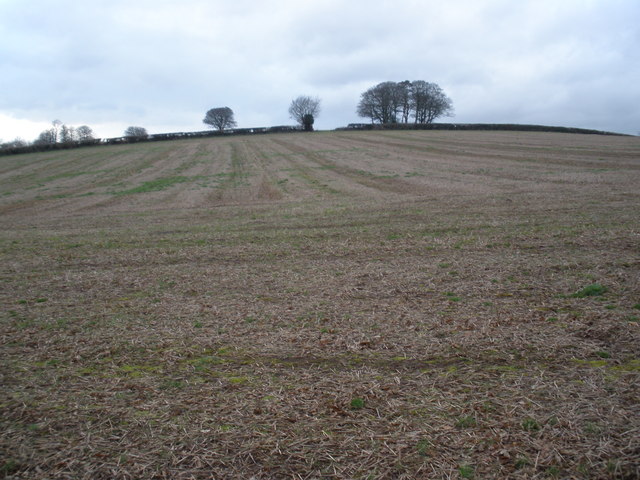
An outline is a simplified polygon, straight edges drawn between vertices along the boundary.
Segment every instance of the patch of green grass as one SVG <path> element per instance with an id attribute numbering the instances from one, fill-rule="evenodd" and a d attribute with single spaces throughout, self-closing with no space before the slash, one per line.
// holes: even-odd
<path id="1" fill-rule="evenodd" d="M 0 468 L 0 473 L 3 477 L 11 475 L 17 472 L 20 468 L 20 464 L 15 460 L 11 458 L 7 458 L 4 462 Z"/>
<path id="2" fill-rule="evenodd" d="M 45 327 L 45 328 L 49 330 L 58 329 L 62 329 L 66 328 L 69 324 L 69 319 L 65 318 L 58 318 L 53 322 L 47 323 Z"/>
<path id="3" fill-rule="evenodd" d="M 60 361 L 57 359 L 49 359 L 49 360 L 37 362 L 34 363 L 35 366 L 41 368 L 52 367 L 56 367 L 60 365 Z"/>
<path id="4" fill-rule="evenodd" d="M 468 428 L 476 426 L 477 424 L 475 417 L 471 416 L 463 416 L 457 420 L 455 426 L 458 428 Z"/>
<path id="5" fill-rule="evenodd" d="M 640 310 L 640 303 L 637 303 L 631 308 Z"/>
<path id="6" fill-rule="evenodd" d="M 556 477 L 560 475 L 560 470 L 559 468 L 555 466 L 551 466 L 546 469 L 547 476 L 548 475 L 552 477 Z"/>
<path id="7" fill-rule="evenodd" d="M 586 366 L 595 367 L 593 368 L 603 367 L 607 366 L 608 362 L 605 360 L 590 360 L 576 359 L 572 359 L 572 361 L 578 364 Z"/>
<path id="8" fill-rule="evenodd" d="M 461 478 L 468 479 L 473 479 L 475 475 L 475 470 L 473 466 L 464 464 L 458 467 L 459 475 L 460 473 Z"/>
<path id="9" fill-rule="evenodd" d="M 184 388 L 184 384 L 180 381 L 178 380 L 166 380 L 160 385 L 160 389 L 163 390 L 175 390 Z"/>
<path id="10" fill-rule="evenodd" d="M 630 372 L 640 372 L 640 359 L 631 359 L 619 365 L 613 366 L 611 369 L 615 371 Z"/>
<path id="11" fill-rule="evenodd" d="M 201 372 L 208 371 L 214 365 L 218 365 L 224 363 L 224 360 L 215 356 L 207 355 L 192 359 L 187 363 L 191 364 L 196 372 Z"/>
<path id="12" fill-rule="evenodd" d="M 453 302 L 457 302 L 461 300 L 461 298 L 454 293 L 450 292 L 447 292 L 445 295 L 449 298 L 447 299 Z"/>
<path id="13" fill-rule="evenodd" d="M 572 295 L 573 298 L 582 298 L 596 296 L 602 296 L 608 291 L 607 287 L 606 287 L 598 283 L 594 283 L 583 288 L 577 292 Z"/>
<path id="14" fill-rule="evenodd" d="M 523 429 L 526 431 L 532 432 L 540 430 L 540 424 L 534 419 L 529 417 L 529 418 L 524 419 L 521 424 Z"/>
<path id="15" fill-rule="evenodd" d="M 529 458 L 525 456 L 517 456 L 514 465 L 517 470 L 521 469 L 526 467 L 531 464 L 531 462 Z"/>
<path id="16" fill-rule="evenodd" d="M 365 403 L 364 399 L 357 397 L 351 400 L 350 404 L 350 408 L 356 410 L 358 410 L 364 408 L 365 404 Z"/>
<path id="17" fill-rule="evenodd" d="M 597 351 L 596 354 L 598 357 L 606 359 L 609 358 L 611 358 L 611 356 L 608 352 L 604 351 Z"/>
<path id="18" fill-rule="evenodd" d="M 601 433 L 602 432 L 602 428 L 597 424 L 593 422 L 586 422 L 583 427 L 583 431 L 588 434 L 597 435 Z"/>
<path id="19" fill-rule="evenodd" d="M 249 378 L 245 376 L 229 376 L 228 379 L 229 383 L 233 385 L 240 385 L 245 384 L 249 382 Z"/>
<path id="20" fill-rule="evenodd" d="M 416 447 L 419 455 L 422 456 L 428 456 L 428 452 L 430 447 L 431 447 L 431 442 L 425 439 L 421 439 L 417 444 Z"/>

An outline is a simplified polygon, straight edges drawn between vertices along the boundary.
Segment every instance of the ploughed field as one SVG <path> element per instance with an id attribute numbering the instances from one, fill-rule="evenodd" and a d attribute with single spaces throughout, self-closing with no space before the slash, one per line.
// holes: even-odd
<path id="1" fill-rule="evenodd" d="M 90 148 L 0 158 L 0 381 L 0 475 L 10 478 L 84 479 L 333 478 L 638 478 L 640 459 L 640 138 L 512 132 L 386 131 L 291 134 L 203 139 Z"/>

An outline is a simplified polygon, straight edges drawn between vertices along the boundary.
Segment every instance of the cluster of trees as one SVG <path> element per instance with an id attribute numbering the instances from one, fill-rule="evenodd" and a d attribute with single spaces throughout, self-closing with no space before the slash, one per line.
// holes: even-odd
<path id="1" fill-rule="evenodd" d="M 437 84 L 419 80 L 411 82 L 407 80 L 402 82 L 395 82 L 389 81 L 380 83 L 361 94 L 361 98 L 357 108 L 357 114 L 362 117 L 371 119 L 372 123 L 388 124 L 399 123 L 411 123 L 420 124 L 431 123 L 440 116 L 451 116 L 453 112 L 453 105 L 451 100 Z"/>
<path id="2" fill-rule="evenodd" d="M 27 142 L 20 138 L 7 142 L 0 142 L 0 153 L 7 154 L 51 150 L 49 149 L 70 148 L 76 146 L 93 145 L 103 143 L 117 143 L 122 140 L 127 142 L 146 140 L 149 136 L 145 128 L 136 126 L 130 126 L 124 132 L 124 137 L 111 139 L 102 139 L 96 138 L 92 129 L 88 126 L 84 125 L 76 127 L 66 125 L 59 120 L 52 121 L 52 127 L 40 133 L 38 137 L 32 142 Z"/>
<path id="3" fill-rule="evenodd" d="M 40 133 L 40 134 L 34 142 L 34 145 L 51 145 L 59 143 L 66 144 L 89 142 L 95 139 L 93 130 L 89 126 L 83 125 L 79 127 L 68 126 L 64 124 L 59 120 L 53 120 L 51 128 Z"/>
<path id="4" fill-rule="evenodd" d="M 26 150 L 30 147 L 34 147 L 69 146 L 77 144 L 87 144 L 93 142 L 95 139 L 94 131 L 88 126 L 84 125 L 77 127 L 69 126 L 58 120 L 53 120 L 51 128 L 41 132 L 35 140 L 31 143 L 19 138 L 13 140 L 8 142 L 0 142 L 0 150 L 9 151 L 17 151 Z"/>

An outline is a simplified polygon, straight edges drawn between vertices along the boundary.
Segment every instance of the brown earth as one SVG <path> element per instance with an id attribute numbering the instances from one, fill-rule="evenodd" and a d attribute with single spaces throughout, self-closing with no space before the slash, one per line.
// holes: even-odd
<path id="1" fill-rule="evenodd" d="M 0 247 L 2 254 L 0 301 L 0 453 L 0 477 L 52 479 L 163 478 L 171 479 L 246 478 L 640 478 L 640 138 L 507 132 L 388 131 L 292 134 L 203 139 L 92 148 L 0 158 Z"/>

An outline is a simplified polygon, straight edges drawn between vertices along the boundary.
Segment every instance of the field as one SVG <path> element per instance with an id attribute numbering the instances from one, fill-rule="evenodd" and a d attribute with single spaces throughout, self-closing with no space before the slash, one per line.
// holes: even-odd
<path id="1" fill-rule="evenodd" d="M 0 301 L 0 477 L 27 479 L 193 479 L 640 478 L 640 138 L 515 132 L 384 131 L 380 132 L 327 132 L 202 139 L 78 149 L 0 158 L 0 249 L 2 253 Z"/>

